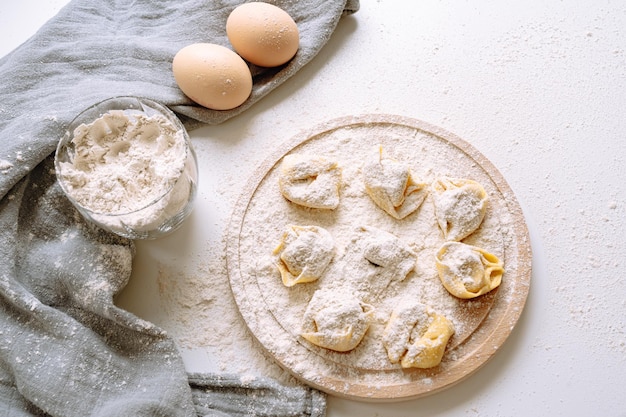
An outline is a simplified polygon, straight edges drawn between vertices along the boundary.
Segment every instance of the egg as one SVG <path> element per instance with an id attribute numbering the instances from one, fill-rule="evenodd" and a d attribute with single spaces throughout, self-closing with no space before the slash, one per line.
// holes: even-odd
<path id="1" fill-rule="evenodd" d="M 240 5 L 231 12 L 226 23 L 226 32 L 229 40 L 235 51 L 250 63 L 264 67 L 272 67 L 282 65 L 293 58 L 299 47 L 299 33 L 297 25 L 293 19 L 287 12 L 276 6 L 261 2 L 253 2 Z"/>
<path id="2" fill-rule="evenodd" d="M 175 80 L 182 92 L 195 102 L 205 107 L 216 110 L 227 110 L 235 108 L 244 103 L 251 93 L 252 87 L 252 77 L 248 65 L 238 54 L 223 46 L 209 43 L 196 43 L 186 46 L 177 52 L 172 63 L 172 69 Z"/>

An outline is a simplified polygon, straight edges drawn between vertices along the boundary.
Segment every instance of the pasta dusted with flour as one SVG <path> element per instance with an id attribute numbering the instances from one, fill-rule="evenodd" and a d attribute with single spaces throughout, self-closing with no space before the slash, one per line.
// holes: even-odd
<path id="1" fill-rule="evenodd" d="M 399 363 L 404 368 L 431 368 L 437 366 L 441 361 L 450 338 L 454 333 L 454 328 L 451 322 L 446 317 L 435 312 L 430 308 L 420 303 L 412 301 L 404 301 L 393 310 L 383 334 L 382 342 L 392 363 Z"/>
<path id="2" fill-rule="evenodd" d="M 425 385 L 448 373 L 464 356 L 457 355 L 489 315 L 500 292 L 495 291 L 477 300 L 468 300 L 490 291 L 501 283 L 502 264 L 488 252 L 468 244 L 492 248 L 493 252 L 504 255 L 509 217 L 501 211 L 506 207 L 490 177 L 477 169 L 473 158 L 465 166 L 466 153 L 455 145 L 441 150 L 441 139 L 420 130 L 409 133 L 405 125 L 396 133 L 376 123 L 374 132 L 359 125 L 323 133 L 330 142 L 313 146 L 306 142 L 278 160 L 255 190 L 265 198 L 245 207 L 243 224 L 256 215 L 244 250 L 257 254 L 246 272 L 251 282 L 235 283 L 254 296 L 243 299 L 244 306 L 253 303 L 250 319 L 262 335 L 269 349 L 280 353 L 279 361 L 310 375 L 317 384 L 317 375 L 362 375 L 373 383 L 387 377 L 400 382 L 415 378 Z M 263 329 L 256 318 L 264 312 L 274 328 Z M 306 370 L 294 352 L 311 359 Z M 452 171 L 468 177 L 451 178 L 447 176 Z M 276 241 L 264 243 L 273 235 Z"/>
<path id="3" fill-rule="evenodd" d="M 373 309 L 368 305 L 362 302 L 345 290 L 330 289 L 324 290 L 316 290 L 305 311 L 303 321 L 301 336 L 315 345 L 328 349 L 340 352 L 346 352 L 355 348 L 361 341 L 369 328 Z"/>
<path id="4" fill-rule="evenodd" d="M 311 282 L 319 279 L 333 258 L 334 252 L 334 240 L 328 231 L 321 227 L 315 226 L 305 226 L 289 225 L 283 234 L 280 243 L 274 250 L 274 254 L 280 256 L 277 265 L 284 285 L 288 287 L 301 283 Z"/>
<path id="5" fill-rule="evenodd" d="M 341 170 L 337 163 L 318 156 L 295 153 L 287 155 L 283 158 L 280 168 L 279 183 L 280 191 L 285 198 L 294 203 L 305 207 L 321 209 L 335 209 L 340 203 L 339 191 L 341 183 Z"/>
<path id="6" fill-rule="evenodd" d="M 350 272 L 346 272 L 346 279 L 367 301 L 378 298 L 390 284 L 395 281 L 403 281 L 415 268 L 417 260 L 417 255 L 407 243 L 401 240 L 393 234 L 372 226 L 362 226 L 357 228 L 351 240 L 352 243 L 343 259 L 344 263 L 350 267 Z"/>
<path id="7" fill-rule="evenodd" d="M 485 216 L 487 204 L 487 195 L 483 187 L 477 182 L 467 179 L 456 179 L 443 177 L 438 179 L 432 184 L 433 198 L 437 221 L 446 240 L 455 241 L 460 241 L 478 229 Z"/>
<path id="8" fill-rule="evenodd" d="M 397 219 L 403 219 L 418 209 L 423 202 L 428 193 L 428 187 L 426 183 L 416 181 L 408 165 L 384 156 L 382 146 L 379 146 L 363 167 L 363 178 L 366 191 L 373 201 L 388 214 Z"/>
<path id="9" fill-rule="evenodd" d="M 475 298 L 496 288 L 500 285 L 504 271 L 503 264 L 498 257 L 478 247 L 458 242 L 445 242 L 436 254 L 436 265 L 440 279 L 444 287 L 454 296 L 465 299 Z"/>

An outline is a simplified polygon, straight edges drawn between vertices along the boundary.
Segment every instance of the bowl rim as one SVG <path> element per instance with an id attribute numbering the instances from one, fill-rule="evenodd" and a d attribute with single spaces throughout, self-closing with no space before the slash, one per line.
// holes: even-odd
<path id="1" fill-rule="evenodd" d="M 96 216 L 102 218 L 120 218 L 141 212 L 166 197 L 177 184 L 178 180 L 173 182 L 164 192 L 137 209 L 120 213 L 100 212 L 92 209 L 82 204 L 73 197 L 67 186 L 62 174 L 63 169 L 58 156 L 72 139 L 74 130 L 85 122 L 80 120 L 88 114 L 108 104 L 120 103 L 100 112 L 98 116 L 93 117 L 92 122 L 113 110 L 134 110 L 140 113 L 146 113 L 144 109 L 146 106 L 166 117 L 182 133 L 185 144 L 185 159 L 191 156 L 194 161 L 196 177 L 198 176 L 198 169 L 197 158 L 187 130 L 176 114 L 165 105 L 154 100 L 138 96 L 128 96 L 123 95 L 110 97 L 95 103 L 81 111 L 67 124 L 63 135 L 57 143 L 54 158 L 55 175 L 58 183 L 65 195 L 73 205 L 81 211 L 88 213 L 89 217 Z M 125 104 L 131 103 L 139 107 L 135 108 Z M 183 165 L 181 177 L 185 169 Z M 100 222 L 92 218 L 93 221 Z"/>

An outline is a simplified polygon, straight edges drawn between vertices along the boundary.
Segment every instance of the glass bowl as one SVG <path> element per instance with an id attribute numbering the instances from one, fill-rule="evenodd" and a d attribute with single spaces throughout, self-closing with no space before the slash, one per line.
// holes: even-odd
<path id="1" fill-rule="evenodd" d="M 55 170 L 59 184 L 70 201 L 86 219 L 104 229 L 129 239 L 155 239 L 175 231 L 191 213 L 197 190 L 198 173 L 196 156 L 186 130 L 175 114 L 163 105 L 147 99 L 135 97 L 115 97 L 93 105 L 78 115 L 70 124 L 58 144 L 55 156 Z"/>

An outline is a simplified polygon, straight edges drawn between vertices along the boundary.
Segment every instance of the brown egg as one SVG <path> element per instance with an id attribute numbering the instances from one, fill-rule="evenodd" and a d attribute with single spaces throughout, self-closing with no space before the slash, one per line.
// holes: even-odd
<path id="1" fill-rule="evenodd" d="M 207 43 L 195 43 L 182 48 L 175 56 L 172 63 L 173 75 L 180 89 L 193 101 L 205 107 L 216 110 L 228 110 L 239 106 L 249 97 L 252 87 L 252 77 L 248 65 L 239 55 L 227 48 L 219 45 Z"/>
<path id="2" fill-rule="evenodd" d="M 235 51 L 248 61 L 254 64 L 265 67 L 272 67 L 281 65 L 293 58 L 299 48 L 299 32 L 295 22 L 288 13 L 276 6 L 261 2 L 253 2 L 240 5 L 232 11 L 227 20 L 226 27 L 227 36 Z"/>

